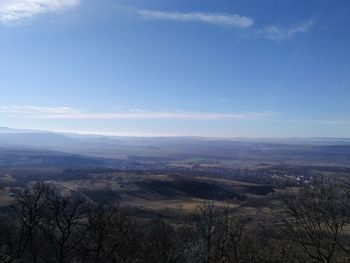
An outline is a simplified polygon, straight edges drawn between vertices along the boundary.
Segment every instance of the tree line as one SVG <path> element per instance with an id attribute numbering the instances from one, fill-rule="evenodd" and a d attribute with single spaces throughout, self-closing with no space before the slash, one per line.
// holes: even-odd
<path id="1" fill-rule="evenodd" d="M 210 201 L 200 205 L 196 211 L 185 215 L 179 215 L 174 221 L 165 217 L 153 218 L 139 218 L 131 208 L 92 203 L 79 196 L 64 197 L 48 184 L 39 183 L 18 193 L 15 204 L 0 216 L 0 262 L 58 263 L 137 262 L 151 262 L 170 263 L 185 262 L 212 263 L 284 262 L 288 263 L 315 262 L 350 262 L 350 188 L 342 182 L 319 177 L 306 186 L 281 195 L 281 203 L 272 208 L 270 220 L 255 220 L 238 209 L 232 209 L 228 207 L 219 207 Z"/>

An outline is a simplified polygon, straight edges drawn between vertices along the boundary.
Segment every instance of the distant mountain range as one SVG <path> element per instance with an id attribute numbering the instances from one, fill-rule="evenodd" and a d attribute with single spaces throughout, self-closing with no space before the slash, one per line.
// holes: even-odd
<path id="1" fill-rule="evenodd" d="M 350 139 L 344 138 L 287 138 L 283 139 L 275 138 L 268 139 L 264 138 L 214 138 L 192 137 L 151 137 L 147 138 L 133 137 L 119 137 L 95 135 L 83 135 L 71 133 L 59 133 L 47 131 L 4 128 L 0 128 L 0 149 L 20 149 L 47 150 L 93 157 L 113 159 L 144 158 L 165 158 L 176 159 L 201 158 L 247 160 L 256 159 L 261 161 L 276 160 L 288 161 L 293 160 L 308 160 L 331 163 L 332 162 L 345 165 L 350 165 Z"/>
<path id="2" fill-rule="evenodd" d="M 193 136 L 153 137 L 144 137 L 122 136 L 111 136 L 95 134 L 87 134 L 89 135 L 75 133 L 61 132 L 56 132 L 43 130 L 23 129 L 17 129 L 5 127 L 0 127 L 0 135 L 5 134 L 22 134 L 50 135 L 63 136 L 67 138 L 81 139 L 108 140 L 109 142 L 112 140 L 130 140 L 141 141 L 145 140 L 149 141 L 162 139 L 175 140 L 186 140 L 190 139 L 197 140 L 219 140 L 255 142 L 270 142 L 274 143 L 297 144 L 326 144 L 330 145 L 339 144 L 350 144 L 350 138 L 341 138 L 319 137 L 297 137 L 275 138 L 267 138 L 263 137 L 259 138 L 237 137 L 205 137 Z"/>

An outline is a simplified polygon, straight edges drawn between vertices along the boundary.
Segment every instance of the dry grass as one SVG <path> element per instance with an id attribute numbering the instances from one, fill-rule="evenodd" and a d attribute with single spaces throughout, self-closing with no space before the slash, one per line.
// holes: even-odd
<path id="1" fill-rule="evenodd" d="M 10 196 L 10 189 L 9 187 L 5 187 L 2 189 L 0 189 L 0 206 L 6 206 L 10 205 L 14 203 L 15 199 L 14 197 Z"/>

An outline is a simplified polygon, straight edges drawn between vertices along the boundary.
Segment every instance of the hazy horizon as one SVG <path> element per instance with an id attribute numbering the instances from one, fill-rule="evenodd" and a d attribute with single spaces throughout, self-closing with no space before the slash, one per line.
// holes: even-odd
<path id="1" fill-rule="evenodd" d="M 238 139 L 247 140 L 294 140 L 323 140 L 350 140 L 350 137 L 292 137 L 250 137 L 238 136 L 234 137 L 216 136 L 204 136 L 196 135 L 160 134 L 141 134 L 119 133 L 110 133 L 88 132 L 60 130 L 31 129 L 24 128 L 2 127 L 0 125 L 0 133 L 6 133 L 7 129 L 9 134 L 14 132 L 23 133 L 53 133 L 65 135 L 72 135 L 91 136 L 114 137 L 118 137 L 141 138 L 192 138 L 215 139 L 240 140 Z"/>

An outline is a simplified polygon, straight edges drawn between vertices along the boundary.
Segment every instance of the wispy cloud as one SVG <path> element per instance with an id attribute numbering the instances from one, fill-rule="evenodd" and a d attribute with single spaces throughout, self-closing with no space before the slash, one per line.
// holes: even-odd
<path id="1" fill-rule="evenodd" d="M 305 124 L 312 124 L 331 125 L 350 125 L 350 118 L 346 118 L 342 119 L 293 119 L 281 120 L 284 122 L 294 123 Z"/>
<path id="2" fill-rule="evenodd" d="M 264 118 L 269 116 L 272 114 L 264 113 L 219 113 L 197 112 L 167 112 L 149 111 L 131 112 L 128 111 L 124 112 L 98 113 L 89 113 L 67 114 L 52 115 L 47 117 L 51 118 L 64 119 L 90 119 L 103 120 L 101 119 L 110 120 L 129 120 L 146 119 L 152 120 L 156 119 L 173 120 L 242 120 L 249 119 Z"/>
<path id="3" fill-rule="evenodd" d="M 51 115 L 60 114 L 58 115 L 65 114 L 75 114 L 79 113 L 79 112 L 69 107 L 49 107 L 29 106 L 19 106 L 13 105 L 15 106 L 0 106 L 0 113 L 14 114 L 35 115 Z"/>
<path id="4" fill-rule="evenodd" d="M 134 110 L 110 112 L 84 112 L 68 107 L 48 107 L 26 106 L 0 106 L 0 114 L 3 114 L 27 117 L 47 119 L 72 119 L 105 120 L 152 120 L 156 119 L 173 120 L 236 120 L 259 119 L 272 117 L 274 114 L 270 112 L 235 113 L 225 113 L 203 112 L 193 112 L 171 111 L 156 111 Z"/>
<path id="5" fill-rule="evenodd" d="M 51 13 L 62 11 L 67 9 L 72 8 L 80 4 L 81 0 L 0 0 L 0 23 L 7 24 L 16 24 L 20 23 L 24 20 L 40 14 Z"/>
<path id="6" fill-rule="evenodd" d="M 235 14 L 218 13 L 196 12 L 190 12 L 186 13 L 182 12 L 168 12 L 156 10 L 151 10 L 146 9 L 142 10 L 137 11 L 139 15 L 146 19 L 159 20 L 170 20 L 184 22 L 200 22 L 214 24 L 222 26 L 245 28 L 252 26 L 254 22 L 252 18 Z"/>
<path id="7" fill-rule="evenodd" d="M 278 26 L 274 25 L 270 25 L 265 27 L 263 31 L 265 37 L 268 39 L 279 42 L 280 41 L 287 40 L 292 38 L 299 33 L 304 33 L 310 30 L 314 24 L 314 20 L 309 20 L 309 21 L 296 25 L 292 26 L 288 28 L 282 28 Z"/>

